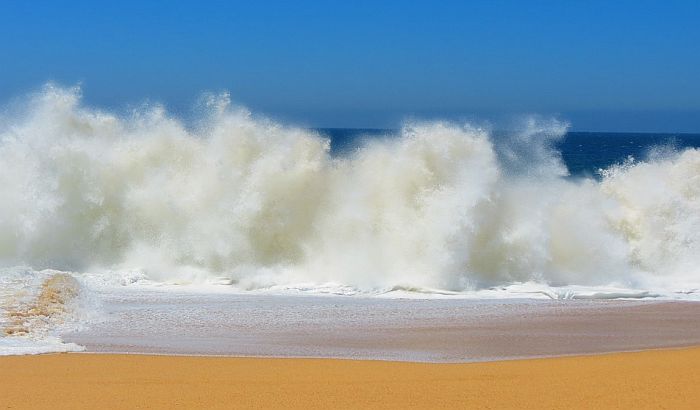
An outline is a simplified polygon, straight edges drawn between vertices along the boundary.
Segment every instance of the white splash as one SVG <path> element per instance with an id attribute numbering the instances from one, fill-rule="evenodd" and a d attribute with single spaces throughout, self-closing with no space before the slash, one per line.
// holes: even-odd
<path id="1" fill-rule="evenodd" d="M 329 141 L 317 132 L 282 125 L 230 107 L 227 96 L 209 98 L 209 109 L 193 130 L 157 106 L 121 116 L 81 106 L 79 90 L 49 86 L 0 120 L 0 266 L 27 266 L 86 272 L 109 281 L 129 283 L 143 279 L 170 283 L 223 282 L 245 289 L 333 284 L 358 290 L 433 289 L 461 292 L 532 283 L 548 286 L 610 286 L 614 288 L 693 293 L 700 285 L 700 150 L 669 153 L 652 161 L 627 164 L 605 171 L 602 180 L 564 178 L 567 170 L 550 144 L 563 136 L 566 124 L 530 119 L 503 144 L 495 145 L 488 130 L 448 122 L 408 123 L 397 137 L 371 141 L 340 159 L 329 154 Z"/>

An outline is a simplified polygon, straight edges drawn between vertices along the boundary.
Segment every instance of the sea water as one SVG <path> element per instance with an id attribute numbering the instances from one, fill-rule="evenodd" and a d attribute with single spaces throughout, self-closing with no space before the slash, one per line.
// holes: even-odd
<path id="1" fill-rule="evenodd" d="M 82 105 L 79 90 L 49 86 L 6 109 L 0 116 L 0 300 L 3 334 L 0 349 L 6 352 L 78 349 L 56 338 L 68 328 L 82 326 L 99 316 L 100 297 L 111 290 L 163 286 L 212 292 L 283 294 L 322 294 L 392 298 L 642 298 L 699 299 L 700 274 L 700 135 L 670 134 L 573 133 L 560 120 L 529 117 L 507 128 L 443 121 L 408 121 L 398 130 L 309 129 L 281 124 L 230 105 L 227 95 L 208 96 L 200 119 L 184 122 L 158 106 L 145 106 L 124 115 Z"/>

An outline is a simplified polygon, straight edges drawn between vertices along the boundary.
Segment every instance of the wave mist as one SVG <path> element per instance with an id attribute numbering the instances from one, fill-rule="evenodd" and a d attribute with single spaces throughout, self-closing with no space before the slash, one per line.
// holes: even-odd
<path id="1" fill-rule="evenodd" d="M 700 287 L 700 150 L 667 153 L 652 160 L 622 164 L 603 171 L 601 179 L 571 179 L 552 144 L 565 135 L 565 123 L 531 119 L 505 138 L 495 139 L 488 130 L 464 124 L 432 122 L 406 124 L 397 137 L 371 139 L 344 157 L 331 156 L 329 140 L 315 131 L 285 126 L 231 107 L 226 96 L 210 96 L 196 127 L 188 127 L 156 105 L 125 116 L 81 106 L 79 90 L 48 86 L 25 101 L 22 109 L 8 110 L 0 122 L 0 264 L 122 275 L 138 272 L 154 280 L 182 282 L 227 279 L 248 290 L 277 284 L 334 282 L 362 289 L 421 287 L 461 291 L 531 281 L 555 285 L 621 285 L 686 290 Z"/>

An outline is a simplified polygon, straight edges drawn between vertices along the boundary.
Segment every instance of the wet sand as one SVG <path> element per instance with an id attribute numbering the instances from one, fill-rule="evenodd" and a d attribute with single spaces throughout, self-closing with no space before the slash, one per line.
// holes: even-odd
<path id="1" fill-rule="evenodd" d="M 339 358 L 442 362 L 466 362 L 598 353 L 700 345 L 700 302 L 621 301 L 491 300 L 384 300 L 373 298 L 256 296 L 247 295 L 141 294 L 131 294 L 105 298 L 104 310 L 108 313 L 108 320 L 92 325 L 83 331 L 65 335 L 64 340 L 86 346 L 88 352 L 291 357 Z"/>
<path id="2" fill-rule="evenodd" d="M 29 408 L 75 409 L 86 408 L 300 408 L 538 408 L 557 409 L 586 408 L 665 408 L 672 409 L 695 408 L 700 400 L 700 348 L 600 355 L 478 363 L 448 364 L 322 359 L 280 359 L 84 354 L 62 354 L 0 357 L 0 408 L 24 409 Z"/>

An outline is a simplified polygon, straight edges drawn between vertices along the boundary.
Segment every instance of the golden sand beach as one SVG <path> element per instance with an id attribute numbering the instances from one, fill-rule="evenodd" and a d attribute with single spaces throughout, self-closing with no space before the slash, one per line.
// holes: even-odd
<path id="1" fill-rule="evenodd" d="M 683 349 L 478 363 L 446 364 L 320 359 L 288 359 L 86 354 L 58 354 L 0 357 L 0 408 L 11 409 L 37 408 L 66 409 L 93 408 L 369 408 L 562 408 L 666 408 L 670 409 L 697 408 L 700 402 L 700 348 Z"/>

